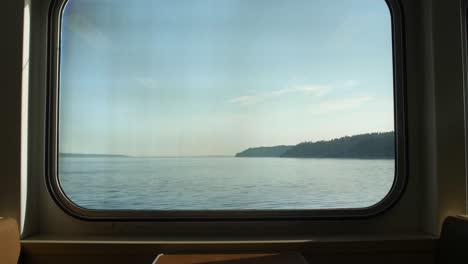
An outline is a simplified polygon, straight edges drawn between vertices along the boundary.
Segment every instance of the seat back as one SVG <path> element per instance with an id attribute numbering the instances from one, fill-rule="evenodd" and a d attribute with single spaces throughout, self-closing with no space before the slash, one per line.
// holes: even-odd
<path id="1" fill-rule="evenodd" d="M 463 263 L 468 263 L 468 218 L 460 217 L 447 217 L 443 224 L 438 250 L 436 258 L 436 263 L 442 264 Z"/>
<path id="2" fill-rule="evenodd" d="M 20 240 L 19 229 L 17 224 L 15 220 L 10 218 L 0 218 L 0 263 L 5 264 L 9 264 L 18 263 L 18 260 L 20 252 Z"/>

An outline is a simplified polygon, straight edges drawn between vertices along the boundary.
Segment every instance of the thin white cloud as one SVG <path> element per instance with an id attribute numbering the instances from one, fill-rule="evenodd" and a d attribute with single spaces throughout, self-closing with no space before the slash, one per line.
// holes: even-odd
<path id="1" fill-rule="evenodd" d="M 233 104 L 246 105 L 250 105 L 254 104 L 276 97 L 283 96 L 287 94 L 300 94 L 320 97 L 325 95 L 329 93 L 332 89 L 332 87 L 324 85 L 304 85 L 300 86 L 282 89 L 276 90 L 269 92 L 265 93 L 261 93 L 250 95 L 245 95 L 229 99 L 227 102 Z"/>
<path id="2" fill-rule="evenodd" d="M 253 95 L 251 96 L 242 96 L 233 98 L 228 100 L 228 102 L 233 104 L 248 105 L 254 104 L 258 102 L 261 98 L 262 97 L 258 96 Z"/>
<path id="3" fill-rule="evenodd" d="M 297 87 L 289 88 L 273 91 L 271 93 L 272 96 L 276 96 L 281 95 L 292 93 L 302 93 L 308 95 L 312 95 L 321 96 L 325 95 L 330 92 L 331 88 L 327 86 L 321 85 L 307 85 L 305 86 L 301 86 Z"/>
<path id="4" fill-rule="evenodd" d="M 336 112 L 344 111 L 348 111 L 352 109 L 355 109 L 360 107 L 366 103 L 373 100 L 373 98 L 369 96 L 365 95 L 363 96 L 356 97 L 341 99 L 339 99 L 331 101 L 327 101 L 320 103 L 316 106 L 314 108 L 312 111 L 317 114 L 322 114 Z"/>

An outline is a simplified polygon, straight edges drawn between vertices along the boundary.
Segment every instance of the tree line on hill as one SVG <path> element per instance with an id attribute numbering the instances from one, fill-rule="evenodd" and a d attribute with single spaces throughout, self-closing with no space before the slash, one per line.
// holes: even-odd
<path id="1" fill-rule="evenodd" d="M 394 132 L 374 133 L 370 133 L 343 137 L 325 141 L 309 142 L 303 142 L 296 145 L 290 146 L 285 145 L 269 147 L 260 147 L 250 148 L 234 155 L 237 157 L 274 157 L 297 158 L 349 158 L 372 159 L 393 159 L 395 155 L 395 147 Z"/>

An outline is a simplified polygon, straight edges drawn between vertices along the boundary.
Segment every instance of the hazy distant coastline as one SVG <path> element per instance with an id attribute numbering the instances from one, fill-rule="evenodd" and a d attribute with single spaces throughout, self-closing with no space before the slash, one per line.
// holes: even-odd
<path id="1" fill-rule="evenodd" d="M 89 157 L 104 157 L 125 158 L 217 158 L 230 157 L 234 157 L 231 155 L 203 155 L 195 156 L 197 155 L 183 156 L 134 156 L 118 154 L 104 154 L 84 153 L 60 153 L 60 157 L 84 157 L 82 158 Z"/>
<path id="2" fill-rule="evenodd" d="M 96 154 L 78 153 L 60 153 L 60 157 L 116 157 L 127 158 L 132 156 L 123 155 L 111 154 Z"/>
<path id="3" fill-rule="evenodd" d="M 296 145 L 282 145 L 266 147 L 252 147 L 236 154 L 235 157 L 267 157 L 290 158 L 347 158 L 370 159 L 393 159 L 395 155 L 394 138 L 394 132 L 386 132 L 382 133 L 370 133 L 343 137 L 325 141 L 309 142 L 303 142 Z M 73 153 L 60 153 L 60 157 L 81 157 L 136 158 L 204 158 L 227 157 L 233 157 L 226 155 L 187 156 L 133 156 L 118 154 Z"/>
<path id="4" fill-rule="evenodd" d="M 386 132 L 382 133 L 370 133 L 343 137 L 326 141 L 306 142 L 291 146 L 284 145 L 268 147 L 256 147 L 245 150 L 236 154 L 235 157 L 273 157 L 296 158 L 349 158 L 372 159 L 393 159 L 395 155 L 394 150 L 394 132 Z"/>
<path id="5" fill-rule="evenodd" d="M 236 154 L 235 157 L 280 157 L 285 153 L 294 147 L 293 145 L 278 145 L 280 146 L 264 147 L 258 147 L 250 148 L 241 152 Z"/>

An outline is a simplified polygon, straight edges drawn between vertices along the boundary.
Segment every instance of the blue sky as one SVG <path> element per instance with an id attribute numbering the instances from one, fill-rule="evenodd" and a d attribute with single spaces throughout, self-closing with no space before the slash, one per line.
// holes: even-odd
<path id="1" fill-rule="evenodd" d="M 142 156 L 232 155 L 249 147 L 288 144 L 326 139 L 362 133 L 393 131 L 393 85 L 391 27 L 390 13 L 385 1 L 372 0 L 156 0 L 69 0 L 64 12 L 62 26 L 60 105 L 60 152 L 124 154 Z"/>

